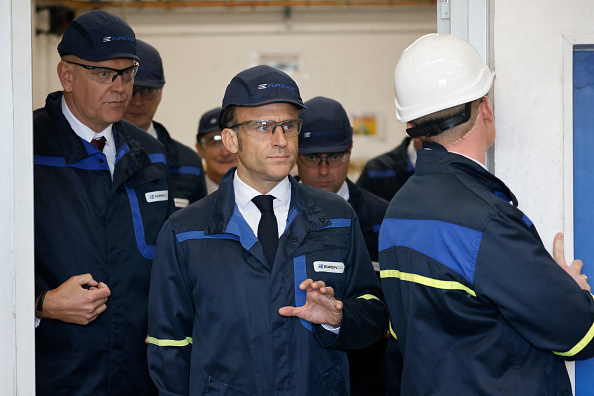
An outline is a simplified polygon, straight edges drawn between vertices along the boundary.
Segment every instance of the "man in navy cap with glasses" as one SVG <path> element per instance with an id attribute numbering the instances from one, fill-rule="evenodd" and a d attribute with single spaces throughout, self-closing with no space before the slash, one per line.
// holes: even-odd
<path id="1" fill-rule="evenodd" d="M 217 190 L 222 178 L 230 168 L 237 165 L 237 158 L 236 154 L 232 153 L 224 146 L 218 121 L 222 109 L 218 107 L 208 111 L 201 116 L 198 127 L 196 148 L 205 162 L 206 166 L 206 179 L 207 191 L 209 194 Z"/>
<path id="2" fill-rule="evenodd" d="M 154 116 L 161 101 L 165 81 L 161 57 L 156 48 L 141 40 L 137 40 L 137 54 L 140 60 L 140 65 L 134 81 L 134 86 L 132 96 L 123 118 L 147 132 L 162 143 L 165 147 L 167 155 L 167 160 L 171 173 L 172 192 L 176 208 L 182 208 L 206 196 L 207 192 L 204 172 L 201 158 L 194 150 L 173 139 L 163 125 L 153 120 Z"/>
<path id="3" fill-rule="evenodd" d="M 379 228 L 389 205 L 387 201 L 355 185 L 347 177 L 353 143 L 353 131 L 347 113 L 341 104 L 335 100 L 324 97 L 315 97 L 305 103 L 306 107 L 300 114 L 303 121 L 302 131 L 299 135 L 299 153 L 297 161 L 299 178 L 302 183 L 337 194 L 349 202 L 357 215 L 366 246 L 379 278 L 378 247 Z M 384 356 L 388 339 L 384 338 L 364 349 L 352 350 L 348 352 L 350 366 L 351 388 L 351 395 L 385 395 L 385 385 L 386 369 Z"/>
<path id="4" fill-rule="evenodd" d="M 258 66 L 243 71 L 233 78 L 225 92 L 220 119 L 223 142 L 229 151 L 237 155 L 238 163 L 223 178 L 217 191 L 195 204 L 174 214 L 163 227 L 158 240 L 151 282 L 149 321 L 149 371 L 161 393 L 170 395 L 221 394 L 264 395 L 280 394 L 303 395 L 325 394 L 348 395 L 350 386 L 347 357 L 344 348 L 362 348 L 379 339 L 387 328 L 387 316 L 380 287 L 369 258 L 355 213 L 343 199 L 334 194 L 295 182 L 289 174 L 296 161 L 300 128 L 299 110 L 304 108 L 297 85 L 287 74 L 267 66 Z"/>
<path id="5" fill-rule="evenodd" d="M 168 192 L 170 184 L 164 148 L 160 143 L 135 126 L 121 119 L 132 94 L 133 80 L 139 67 L 134 32 L 125 21 L 104 11 L 96 10 L 79 16 L 69 24 L 58 47 L 61 59 L 56 70 L 64 91 L 48 94 L 45 107 L 34 111 L 35 253 L 36 292 L 36 385 L 38 395 L 153 395 L 157 392 L 149 377 L 146 360 L 147 309 L 150 272 L 158 231 L 173 209 L 173 202 Z"/>

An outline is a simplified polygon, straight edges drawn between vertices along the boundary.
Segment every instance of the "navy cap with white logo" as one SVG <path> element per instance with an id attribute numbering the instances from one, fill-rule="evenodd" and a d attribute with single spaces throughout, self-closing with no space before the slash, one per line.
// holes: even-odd
<path id="1" fill-rule="evenodd" d="M 73 55 L 88 61 L 101 61 L 119 58 L 129 58 L 138 61 L 135 35 L 131 27 L 121 18 L 101 10 L 94 10 L 79 16 L 69 23 L 57 48 L 60 56 Z"/>
<path id="2" fill-rule="evenodd" d="M 134 80 L 134 86 L 144 86 L 152 88 L 161 88 L 165 85 L 165 80 L 162 62 L 160 55 L 156 48 L 145 42 L 139 39 L 136 40 L 137 46 L 137 55 L 139 59 L 140 66 Z"/>
<path id="3" fill-rule="evenodd" d="M 347 113 L 341 104 L 335 100 L 319 96 L 310 100 L 305 103 L 307 108 L 300 113 L 300 117 L 303 121 L 302 129 L 298 139 L 299 143 L 299 154 L 326 153 L 333 153 L 344 152 L 348 150 L 352 143 L 353 131 Z"/>
<path id="4" fill-rule="evenodd" d="M 201 135 L 220 130 L 218 122 L 220 114 L 222 109 L 219 107 L 212 109 L 203 114 L 199 122 L 198 128 L 197 139 L 199 139 Z"/>
<path id="5" fill-rule="evenodd" d="M 263 65 L 259 65 L 245 70 L 235 76 L 227 87 L 225 93 L 222 104 L 222 109 L 232 105 L 243 107 L 252 107 L 272 103 L 284 102 L 293 104 L 301 109 L 305 107 L 300 96 L 299 90 L 294 80 L 286 73 L 272 67 Z"/>

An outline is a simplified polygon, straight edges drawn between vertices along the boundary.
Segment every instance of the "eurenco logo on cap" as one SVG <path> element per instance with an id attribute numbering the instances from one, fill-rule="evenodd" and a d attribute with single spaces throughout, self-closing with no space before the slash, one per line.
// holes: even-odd
<path id="1" fill-rule="evenodd" d="M 107 36 L 103 38 L 103 42 L 107 42 L 123 40 L 130 41 L 135 41 L 135 38 L 133 37 L 121 36 L 117 37 L 113 36 Z"/>
<path id="2" fill-rule="evenodd" d="M 344 273 L 344 264 L 341 262 L 319 261 L 314 261 L 313 265 L 315 272 L 319 272 L 340 273 Z"/>
<path id="3" fill-rule="evenodd" d="M 259 84 L 258 87 L 259 90 L 263 89 L 272 88 L 280 88 L 287 89 L 293 92 L 295 91 L 295 88 L 293 87 L 282 84 L 278 84 L 274 83 L 275 84 Z"/>

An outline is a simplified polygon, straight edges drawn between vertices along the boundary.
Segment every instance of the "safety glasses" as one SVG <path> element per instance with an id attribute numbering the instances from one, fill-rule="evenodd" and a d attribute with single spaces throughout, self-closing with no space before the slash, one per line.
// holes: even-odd
<path id="1" fill-rule="evenodd" d="M 69 61 L 64 61 L 67 63 L 79 66 L 85 68 L 89 78 L 97 82 L 105 84 L 110 84 L 114 82 L 118 76 L 121 76 L 124 83 L 132 81 L 137 73 L 139 64 L 136 62 L 130 67 L 123 69 L 116 69 L 105 67 L 87 65 Z"/>

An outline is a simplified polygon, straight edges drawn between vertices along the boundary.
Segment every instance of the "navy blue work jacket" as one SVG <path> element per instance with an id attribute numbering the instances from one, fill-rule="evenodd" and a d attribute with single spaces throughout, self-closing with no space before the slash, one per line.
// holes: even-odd
<path id="1" fill-rule="evenodd" d="M 235 206 L 233 185 L 234 167 L 223 179 L 216 192 L 176 213 L 166 222 L 159 236 L 152 275 L 149 303 L 149 371 L 162 395 L 347 395 L 349 391 L 348 363 L 345 351 L 338 348 L 362 348 L 380 338 L 388 322 L 383 296 L 362 238 L 358 221 L 351 207 L 338 195 L 297 183 L 291 176 L 291 202 L 286 228 L 280 239 L 276 257 L 271 269 L 260 243 Z M 322 280 L 334 288 L 336 297 L 344 301 L 343 320 L 338 335 L 296 317 L 283 317 L 277 311 L 284 306 L 302 306 L 306 299 L 305 293 L 297 287 L 308 278 Z"/>
<path id="2" fill-rule="evenodd" d="M 201 157 L 196 151 L 171 138 L 168 132 L 163 125 L 153 120 L 153 124 L 156 130 L 158 139 L 165 147 L 167 159 L 171 174 L 171 192 L 173 195 L 176 209 L 182 208 L 206 196 L 207 190 L 204 171 Z"/>
<path id="3" fill-rule="evenodd" d="M 517 200 L 505 184 L 475 162 L 458 154 L 447 152 L 441 145 L 425 143 L 418 156 L 416 173 L 395 196 L 390 205 L 380 232 L 380 263 L 383 288 L 390 313 L 392 333 L 397 339 L 403 360 L 401 395 L 571 395 L 571 387 L 564 360 L 585 359 L 594 355 L 594 302 L 591 294 L 581 289 L 572 277 L 554 261 L 543 245 L 532 222 L 517 207 Z"/>
<path id="4" fill-rule="evenodd" d="M 379 233 L 382 221 L 389 205 L 388 201 L 358 186 L 347 178 L 346 180 L 349 191 L 349 197 L 348 201 L 355 211 L 359 220 L 364 238 L 371 260 L 377 262 L 378 260 L 378 247 Z"/>
<path id="5" fill-rule="evenodd" d="M 106 310 L 96 320 L 84 326 L 44 318 L 36 331 L 36 385 L 38 395 L 156 395 L 156 390 L 149 377 L 146 360 L 147 310 L 150 273 L 158 232 L 173 208 L 173 203 L 169 194 L 169 175 L 163 146 L 139 128 L 123 120 L 113 124 L 113 136 L 117 150 L 115 167 L 112 181 L 105 155 L 75 134 L 61 111 L 62 92 L 55 92 L 48 96 L 45 107 L 34 111 L 35 274 L 37 295 L 43 290 L 54 289 L 74 275 L 90 273 L 96 281 L 105 283 L 111 291 Z"/>
<path id="6" fill-rule="evenodd" d="M 390 202 L 393 197 L 409 178 L 415 173 L 415 169 L 408 156 L 407 150 L 411 140 L 411 138 L 406 137 L 401 144 L 391 151 L 371 159 L 365 165 L 356 183 L 360 187 Z"/>
<path id="7" fill-rule="evenodd" d="M 363 349 L 352 349 L 348 351 L 351 385 L 351 395 L 362 396 L 384 396 L 386 391 L 386 370 L 385 355 L 387 339 L 383 338 Z M 387 201 L 359 187 L 347 178 L 346 180 L 349 191 L 349 203 L 353 208 L 358 218 L 366 246 L 371 259 L 377 266 L 378 256 L 378 244 L 380 227 L 389 204 Z"/>

